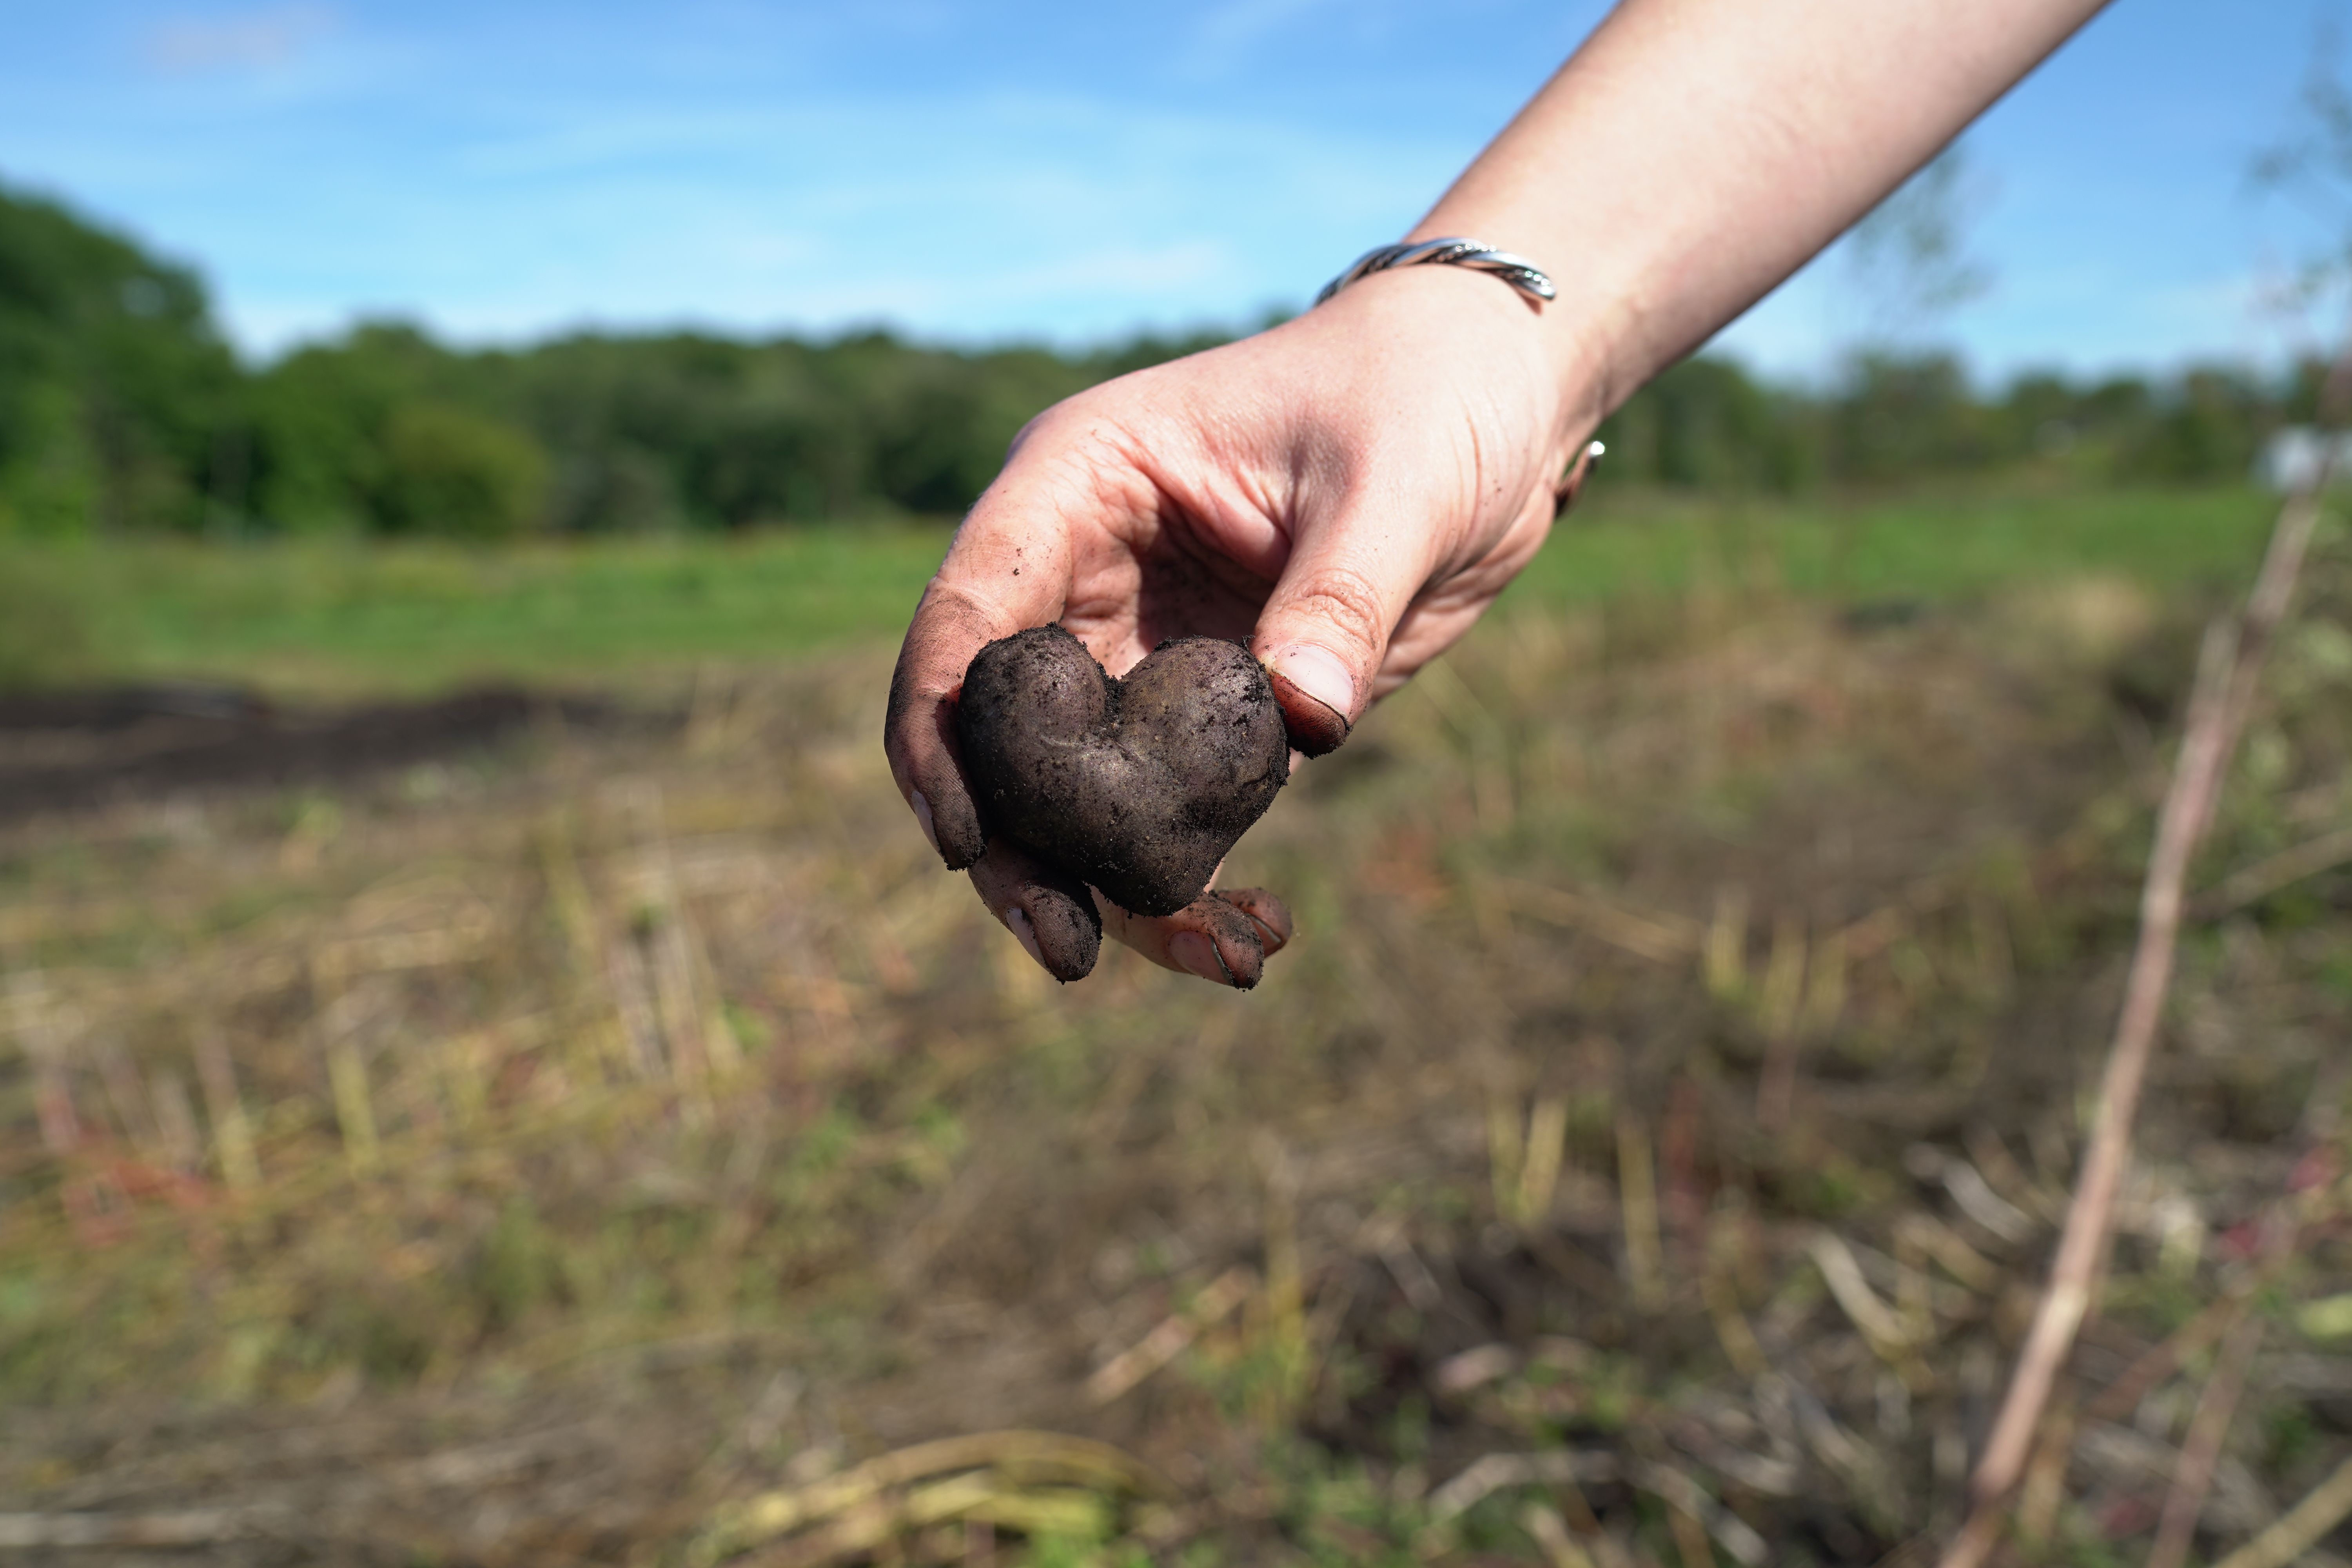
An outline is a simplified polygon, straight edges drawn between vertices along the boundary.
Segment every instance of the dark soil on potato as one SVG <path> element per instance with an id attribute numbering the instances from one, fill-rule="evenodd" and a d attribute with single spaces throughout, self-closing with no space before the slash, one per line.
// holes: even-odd
<path id="1" fill-rule="evenodd" d="M 1170 916 L 1197 900 L 1234 845 L 1268 809 L 1288 776 L 1289 741 L 1265 671 L 1241 645 L 1202 637 L 1165 640 L 1123 678 L 1111 678 L 1077 639 L 1059 626 L 1045 626 L 990 643 L 970 661 L 957 712 L 958 731 L 983 822 L 1137 914 Z"/>

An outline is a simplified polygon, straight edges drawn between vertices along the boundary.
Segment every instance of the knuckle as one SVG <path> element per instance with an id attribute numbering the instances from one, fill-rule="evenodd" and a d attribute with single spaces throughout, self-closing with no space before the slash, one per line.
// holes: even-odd
<path id="1" fill-rule="evenodd" d="M 1341 635 L 1366 661 L 1375 660 L 1390 632 L 1380 593 L 1369 576 L 1346 565 L 1318 566 L 1294 585 L 1286 586 L 1279 607 L 1286 616 L 1318 621 Z"/>
<path id="2" fill-rule="evenodd" d="M 905 645 L 898 674 L 912 692 L 933 698 L 948 696 L 958 688 L 971 656 L 987 643 L 1021 628 L 1020 619 L 999 595 L 944 571 L 930 580 L 919 603 Z"/>

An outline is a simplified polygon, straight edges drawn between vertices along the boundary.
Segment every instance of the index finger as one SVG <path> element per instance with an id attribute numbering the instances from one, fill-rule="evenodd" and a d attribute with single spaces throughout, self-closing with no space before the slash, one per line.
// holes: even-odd
<path id="1" fill-rule="evenodd" d="M 1069 554 L 1066 531 L 1055 508 L 1023 505 L 1009 468 L 968 516 L 919 605 L 894 671 L 885 725 L 885 747 L 894 780 L 950 869 L 966 869 L 981 858 L 987 837 L 964 773 L 954 723 L 956 699 L 971 660 L 987 643 L 1057 619 L 1065 608 Z"/>

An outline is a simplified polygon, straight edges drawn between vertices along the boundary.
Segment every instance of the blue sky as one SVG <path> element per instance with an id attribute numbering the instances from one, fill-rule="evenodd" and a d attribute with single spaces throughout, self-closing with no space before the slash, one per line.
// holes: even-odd
<path id="1" fill-rule="evenodd" d="M 882 321 L 938 340 L 1096 342 L 1139 328 L 1248 322 L 1268 307 L 1297 306 L 1356 252 L 1398 234 L 1598 19 L 1601 5 L 1509 0 L 1237 0 L 1186 6 L 674 0 L 671 5 L 319 0 L 261 4 L 6 0 L 0 31 L 0 180 L 60 195 L 202 268 L 238 342 L 262 354 L 366 315 L 404 315 L 463 342 L 514 341 L 581 325 L 824 331 Z M 2268 358 L 2288 342 L 2260 295 L 2311 239 L 2308 219 L 2249 192 L 2249 159 L 2289 130 L 2294 95 L 2335 0 L 2122 0 L 1971 132 L 1972 247 L 1993 287 L 1937 328 L 1985 369 L 2162 367 L 2193 357 Z M 1726 345 L 1784 375 L 1819 369 L 1853 338 L 1851 267 L 1834 251 L 1727 332 Z"/>

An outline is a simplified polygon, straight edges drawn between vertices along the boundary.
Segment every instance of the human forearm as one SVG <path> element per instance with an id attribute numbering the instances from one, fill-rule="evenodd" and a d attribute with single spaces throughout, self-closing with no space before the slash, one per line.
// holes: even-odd
<path id="1" fill-rule="evenodd" d="M 1569 393 L 1561 417 L 1584 427 L 1761 297 L 1873 206 L 2095 14 L 2101 0 L 1626 0 L 1448 191 L 1411 237 L 1465 234 L 1527 255 L 1549 269 L 1561 289 L 1537 327 Z"/>

